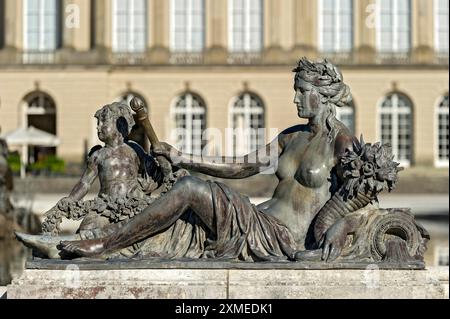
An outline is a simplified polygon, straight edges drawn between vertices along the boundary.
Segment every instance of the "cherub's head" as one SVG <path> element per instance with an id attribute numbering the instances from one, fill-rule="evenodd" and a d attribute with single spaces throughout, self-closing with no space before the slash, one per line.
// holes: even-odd
<path id="1" fill-rule="evenodd" d="M 126 139 L 135 123 L 129 107 L 125 104 L 121 102 L 114 102 L 104 106 L 99 110 L 94 115 L 97 120 L 97 130 L 98 136 L 101 141 L 106 142 L 114 140 L 118 138 L 123 141 L 125 139 Z"/>

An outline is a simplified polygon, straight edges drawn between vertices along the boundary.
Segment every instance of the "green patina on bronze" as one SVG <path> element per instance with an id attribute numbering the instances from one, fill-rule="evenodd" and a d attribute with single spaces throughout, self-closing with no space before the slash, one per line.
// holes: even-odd
<path id="1" fill-rule="evenodd" d="M 121 104 L 106 105 L 97 113 L 99 138 L 106 144 L 91 151 L 86 171 L 68 198 L 63 199 L 48 213 L 44 228 L 49 234 L 34 236 L 19 233 L 18 238 L 46 258 L 107 258 L 113 260 L 121 255 L 138 258 L 232 260 L 251 262 L 273 262 L 288 261 L 308 264 L 333 263 L 341 265 L 357 262 L 361 265 L 373 262 L 382 263 L 393 268 L 403 265 L 423 265 L 423 254 L 430 236 L 415 220 L 407 209 L 382 209 L 378 207 L 377 195 L 384 190 L 392 190 L 397 182 L 398 164 L 394 162 L 390 147 L 379 143 L 369 144 L 354 137 L 346 126 L 336 118 L 336 108 L 351 103 L 351 94 L 339 69 L 327 60 L 314 62 L 302 58 L 294 70 L 295 104 L 300 118 L 308 119 L 307 124 L 290 127 L 279 134 L 276 139 L 261 149 L 240 158 L 209 157 L 183 154 L 167 143 L 159 142 L 139 100 L 134 99 L 131 103 L 152 144 L 151 153 L 147 154 L 139 147 L 126 139 L 131 117 L 129 106 Z M 215 177 L 233 179 L 245 178 L 273 168 L 279 181 L 271 199 L 258 205 L 253 205 L 248 198 L 222 183 L 207 181 L 189 175 L 188 171 L 198 172 Z M 57 236 L 57 226 L 63 217 L 83 219 L 79 232 L 70 236 Z M 101 189 L 98 198 L 93 201 L 81 201 L 96 177 L 100 179 Z"/>

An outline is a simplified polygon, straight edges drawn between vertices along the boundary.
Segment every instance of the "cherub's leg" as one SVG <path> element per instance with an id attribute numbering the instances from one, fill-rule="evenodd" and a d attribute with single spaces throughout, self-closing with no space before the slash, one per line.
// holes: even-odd
<path id="1" fill-rule="evenodd" d="M 197 178 L 190 176 L 186 176 L 178 181 L 169 192 L 159 198 L 138 215 L 134 217 L 115 232 L 105 238 L 72 242 L 62 242 L 61 244 L 64 250 L 81 256 L 96 256 L 109 253 L 129 246 L 171 226 L 188 208 L 192 209 L 212 232 L 216 231 L 214 224 L 214 211 L 211 188 L 209 184 Z"/>
<path id="2" fill-rule="evenodd" d="M 20 241 L 26 246 L 32 249 L 42 255 L 42 257 L 46 257 L 52 259 L 61 259 L 60 252 L 58 248 L 61 241 L 72 241 L 81 239 L 80 235 L 78 234 L 63 236 L 39 235 L 33 235 L 17 232 L 15 232 L 16 238 Z"/>
<path id="3" fill-rule="evenodd" d="M 15 232 L 16 238 L 21 242 L 27 247 L 31 248 L 39 255 L 45 258 L 56 259 L 61 259 L 60 249 L 59 249 L 61 241 L 76 241 L 81 240 L 85 237 L 79 233 L 71 235 L 58 236 L 47 235 L 43 234 L 39 235 L 35 235 L 27 234 L 19 232 Z M 97 233 L 101 234 L 100 236 L 105 236 L 114 232 L 123 225 L 123 222 L 119 222 L 121 223 L 110 224 L 98 229 L 93 229 L 89 232 L 95 237 L 100 237 L 94 235 Z"/>

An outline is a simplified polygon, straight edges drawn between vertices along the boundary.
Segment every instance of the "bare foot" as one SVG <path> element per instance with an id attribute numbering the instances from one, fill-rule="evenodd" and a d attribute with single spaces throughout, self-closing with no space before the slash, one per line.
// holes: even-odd
<path id="1" fill-rule="evenodd" d="M 82 257 L 96 257 L 100 256 L 105 253 L 104 243 L 102 239 L 91 239 L 87 240 L 67 241 L 61 241 L 59 248 L 64 252 L 76 255 Z"/>
<path id="2" fill-rule="evenodd" d="M 17 239 L 21 242 L 26 246 L 33 249 L 36 254 L 43 257 L 53 259 L 59 259 L 61 258 L 59 249 L 57 247 L 62 240 L 75 240 L 80 239 L 79 235 L 62 236 L 40 235 L 32 235 L 19 232 L 16 231 L 15 234 Z"/>

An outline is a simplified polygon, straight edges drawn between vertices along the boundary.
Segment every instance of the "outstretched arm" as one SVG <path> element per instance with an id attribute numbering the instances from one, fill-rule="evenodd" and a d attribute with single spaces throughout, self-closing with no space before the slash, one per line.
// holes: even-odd
<path id="1" fill-rule="evenodd" d="M 82 199 L 88 192 L 92 184 L 95 180 L 98 174 L 97 164 L 96 163 L 98 155 L 99 154 L 95 153 L 88 157 L 87 166 L 85 170 L 80 179 L 74 187 L 68 197 L 68 198 L 76 201 Z"/>
<path id="2" fill-rule="evenodd" d="M 61 221 L 61 217 L 66 215 L 68 207 L 72 201 L 79 201 L 86 195 L 90 188 L 98 173 L 97 166 L 97 154 L 93 153 L 100 148 L 100 146 L 92 149 L 89 155 L 86 168 L 83 174 L 72 190 L 69 196 L 61 198 L 56 205 L 45 213 L 45 219 L 41 226 L 44 233 L 49 233 L 58 234 L 59 230 L 59 225 Z"/>
<path id="3" fill-rule="evenodd" d="M 216 156 L 206 156 L 200 155 L 184 154 L 167 143 L 161 143 L 161 149 L 153 149 L 154 153 L 162 155 L 171 160 L 173 164 L 179 167 L 209 175 L 214 177 L 236 179 L 248 177 L 256 174 L 260 172 L 274 167 L 278 158 L 282 151 L 284 146 L 283 135 L 281 134 L 270 143 L 259 149 L 244 156 L 238 157 Z"/>

